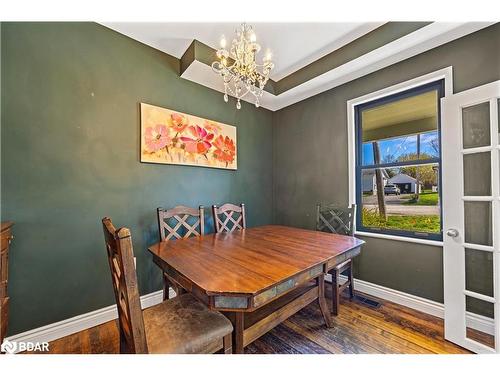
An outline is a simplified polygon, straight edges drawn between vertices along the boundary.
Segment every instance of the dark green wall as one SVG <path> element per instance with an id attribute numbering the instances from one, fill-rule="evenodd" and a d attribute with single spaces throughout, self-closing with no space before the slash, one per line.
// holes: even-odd
<path id="1" fill-rule="evenodd" d="M 110 305 L 114 302 L 104 246 L 100 219 L 108 214 L 118 226 L 130 226 L 133 236 L 141 294 L 159 290 L 161 286 L 160 271 L 153 265 L 146 247 L 158 240 L 155 207 L 182 204 L 193 206 L 227 202 L 246 202 L 249 226 L 271 223 L 272 216 L 272 112 L 245 104 L 238 112 L 233 102 L 225 104 L 220 93 L 180 78 L 178 60 L 99 25 L 91 23 L 3 23 L 1 33 L 1 189 L 1 219 L 15 221 L 13 245 L 11 249 L 9 290 L 11 297 L 10 335 Z M 238 171 L 230 171 L 206 168 L 148 164 L 139 163 L 139 105 L 141 101 L 235 125 L 238 132 Z"/>
<path id="2" fill-rule="evenodd" d="M 274 159 L 274 219 L 276 223 L 313 228 L 315 219 L 315 203 L 322 201 L 348 204 L 347 100 L 453 65 L 454 91 L 457 92 L 500 79 L 500 23 L 480 31 L 340 86 L 278 111 L 274 115 L 273 151 Z M 405 242 L 364 237 L 367 242 L 356 262 L 355 273 L 358 278 L 436 301 L 443 302 L 443 264 L 441 247 L 419 245 Z"/>

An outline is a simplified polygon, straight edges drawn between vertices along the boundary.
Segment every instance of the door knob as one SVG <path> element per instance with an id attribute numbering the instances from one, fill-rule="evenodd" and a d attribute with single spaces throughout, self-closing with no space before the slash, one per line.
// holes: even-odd
<path id="1" fill-rule="evenodd" d="M 458 237 L 459 233 L 458 230 L 454 229 L 451 229 L 447 230 L 446 234 L 451 237 L 456 238 L 454 237 Z"/>

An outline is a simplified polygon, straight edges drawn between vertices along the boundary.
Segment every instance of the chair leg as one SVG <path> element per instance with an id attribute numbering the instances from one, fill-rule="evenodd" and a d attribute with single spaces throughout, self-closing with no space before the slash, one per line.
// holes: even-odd
<path id="1" fill-rule="evenodd" d="M 175 289 L 174 289 L 176 293 L 176 296 L 178 296 L 182 294 L 186 294 L 187 292 L 187 291 L 178 285 L 177 285 Z"/>
<path id="2" fill-rule="evenodd" d="M 124 334 L 120 333 L 120 354 L 131 354 L 130 351 L 130 350 L 124 337 Z"/>
<path id="3" fill-rule="evenodd" d="M 225 336 L 223 338 L 223 354 L 232 354 L 232 334 L 229 334 Z"/>
<path id="4" fill-rule="evenodd" d="M 168 300 L 169 298 L 169 294 L 170 284 L 168 279 L 165 273 L 163 273 L 163 301 Z"/>
<path id="5" fill-rule="evenodd" d="M 349 268 L 348 275 L 349 289 L 350 299 L 351 301 L 354 297 L 354 289 L 353 276 L 352 263 L 350 267 Z"/>
<path id="6" fill-rule="evenodd" d="M 338 315 L 338 307 L 340 298 L 339 291 L 338 278 L 338 274 L 336 270 L 332 270 L 330 273 L 332 276 L 332 312 L 334 316 Z"/>

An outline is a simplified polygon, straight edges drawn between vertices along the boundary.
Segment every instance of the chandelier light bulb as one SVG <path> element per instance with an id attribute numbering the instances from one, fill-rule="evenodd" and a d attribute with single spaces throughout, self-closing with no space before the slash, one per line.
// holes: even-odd
<path id="1" fill-rule="evenodd" d="M 266 52 L 264 62 L 271 62 L 272 58 L 272 52 L 268 49 Z"/>
<path id="2" fill-rule="evenodd" d="M 256 41 L 256 36 L 254 32 L 252 31 L 250 34 L 250 41 L 253 43 L 257 42 Z"/>
<path id="3" fill-rule="evenodd" d="M 226 44 L 227 43 L 224 35 L 223 35 L 220 40 L 220 46 L 223 50 L 224 48 L 225 50 Z"/>

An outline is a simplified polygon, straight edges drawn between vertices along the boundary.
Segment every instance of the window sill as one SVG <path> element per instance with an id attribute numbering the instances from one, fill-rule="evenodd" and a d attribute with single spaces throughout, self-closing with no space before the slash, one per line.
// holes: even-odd
<path id="1" fill-rule="evenodd" d="M 385 234 L 357 231 L 355 231 L 355 235 L 358 235 L 368 237 L 379 238 L 383 239 L 400 241 L 405 242 L 416 243 L 426 245 L 442 247 L 444 242 L 436 240 L 431 240 L 415 238 L 399 236 Z"/>

